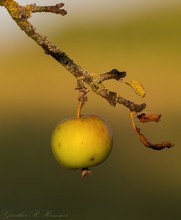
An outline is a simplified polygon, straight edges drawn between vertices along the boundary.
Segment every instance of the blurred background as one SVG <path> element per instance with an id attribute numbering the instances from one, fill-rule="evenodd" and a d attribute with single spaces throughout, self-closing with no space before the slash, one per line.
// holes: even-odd
<path id="1" fill-rule="evenodd" d="M 51 133 L 57 123 L 65 118 L 75 116 L 77 101 L 76 81 L 72 75 L 68 72 L 57 62 L 45 54 L 39 46 L 24 34 L 10 17 L 4 8 L 0 7 L 0 104 L 0 158 L 1 186 L 0 215 L 3 220 L 6 211 L 13 214 L 23 213 L 21 219 L 28 217 L 34 219 L 37 212 L 37 219 L 45 219 L 47 211 L 58 216 L 53 219 L 67 218 L 75 220 L 88 219 L 159 220 L 181 220 L 181 154 L 180 143 L 181 121 L 180 116 L 181 106 L 180 102 L 181 96 L 180 88 L 181 74 L 181 4 L 180 0 L 154 1 L 147 0 L 97 1 L 66 0 L 64 8 L 69 12 L 65 17 L 46 13 L 34 14 L 30 20 L 39 32 L 55 43 L 77 63 L 90 72 L 104 73 L 115 68 L 127 72 L 127 80 L 135 79 L 141 81 L 147 93 L 144 99 L 139 97 L 127 86 L 114 81 L 106 82 L 106 87 L 137 103 L 147 102 L 147 107 L 145 111 L 161 113 L 162 117 L 161 123 L 141 124 L 137 123 L 147 137 L 155 143 L 165 140 L 171 141 L 176 144 L 174 148 L 157 151 L 146 148 L 140 143 L 131 126 L 128 109 L 120 105 L 113 107 L 91 91 L 89 95 L 89 100 L 81 113 L 92 113 L 101 115 L 109 121 L 114 134 L 114 145 L 111 155 L 104 163 L 96 167 L 92 168 L 93 174 L 85 179 L 80 178 L 80 171 L 71 171 L 59 165 L 52 155 L 50 144 Z M 53 5 L 60 1 L 17 1 L 22 4 L 36 3 L 43 5 Z"/>

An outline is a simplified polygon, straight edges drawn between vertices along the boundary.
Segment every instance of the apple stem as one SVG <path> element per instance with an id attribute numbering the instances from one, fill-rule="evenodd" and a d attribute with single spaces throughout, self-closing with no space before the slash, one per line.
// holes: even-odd
<path id="1" fill-rule="evenodd" d="M 82 105 L 81 102 L 78 102 L 77 110 L 76 115 L 78 120 L 79 119 L 81 115 L 81 109 Z"/>
<path id="2" fill-rule="evenodd" d="M 87 93 L 90 91 L 85 87 L 83 80 L 81 79 L 77 79 L 77 85 L 76 89 L 77 89 L 79 93 L 78 98 L 77 114 L 77 118 L 78 120 L 81 116 L 81 110 L 82 108 L 85 104 L 88 99 L 87 97 Z"/>

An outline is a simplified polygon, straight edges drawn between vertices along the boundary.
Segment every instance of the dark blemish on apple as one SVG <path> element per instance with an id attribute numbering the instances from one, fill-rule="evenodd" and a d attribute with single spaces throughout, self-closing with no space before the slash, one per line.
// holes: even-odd
<path id="1" fill-rule="evenodd" d="M 60 149 L 61 144 L 59 141 L 58 146 Z"/>
<path id="2" fill-rule="evenodd" d="M 94 161 L 95 159 L 93 156 L 90 160 L 90 161 Z"/>

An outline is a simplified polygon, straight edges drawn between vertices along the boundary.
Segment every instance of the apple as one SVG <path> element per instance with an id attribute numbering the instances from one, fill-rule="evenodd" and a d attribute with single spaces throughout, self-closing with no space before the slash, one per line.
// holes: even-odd
<path id="1" fill-rule="evenodd" d="M 78 118 L 73 118 L 67 119 L 59 123 L 56 127 L 52 134 L 51 143 L 52 151 L 54 155 L 58 162 L 68 168 L 73 169 L 82 169 L 82 171 L 89 171 L 88 167 L 91 167 L 99 164 L 106 160 L 110 153 L 112 148 L 113 143 L 113 139 L 112 132 L 108 124 L 102 117 L 95 115 L 85 115 Z"/>

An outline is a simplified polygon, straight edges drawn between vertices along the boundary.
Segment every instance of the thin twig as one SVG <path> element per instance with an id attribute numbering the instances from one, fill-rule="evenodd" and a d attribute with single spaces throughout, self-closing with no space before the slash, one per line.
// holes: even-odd
<path id="1" fill-rule="evenodd" d="M 115 69 L 111 70 L 111 71 L 100 75 L 99 80 L 99 82 L 102 82 L 106 80 L 114 79 L 118 81 L 125 77 L 126 76 L 126 72 L 123 71 L 123 72 L 118 71 L 117 69 Z"/>
<path id="2" fill-rule="evenodd" d="M 63 9 L 59 9 L 61 8 L 65 5 L 62 3 L 58 3 L 60 4 L 56 4 L 55 6 L 38 6 L 35 4 L 31 5 L 32 9 L 33 14 L 34 13 L 39 12 L 48 12 L 57 14 L 61 14 L 63 16 L 67 14 L 67 11 Z"/>

